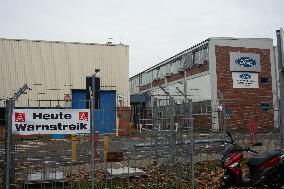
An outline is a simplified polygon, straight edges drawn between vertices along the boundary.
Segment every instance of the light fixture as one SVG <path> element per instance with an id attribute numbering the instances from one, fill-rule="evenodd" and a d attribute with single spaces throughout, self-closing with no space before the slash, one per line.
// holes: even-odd
<path id="1" fill-rule="evenodd" d="M 95 69 L 95 74 L 93 74 L 94 78 L 99 71 L 100 73 L 100 69 Z"/>

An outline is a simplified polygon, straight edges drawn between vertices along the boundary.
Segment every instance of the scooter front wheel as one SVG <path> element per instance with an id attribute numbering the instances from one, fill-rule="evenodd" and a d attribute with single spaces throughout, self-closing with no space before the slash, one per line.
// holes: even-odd
<path id="1" fill-rule="evenodd" d="M 220 185 L 219 189 L 227 189 L 231 186 L 229 185 L 228 185 L 224 182 L 222 181 Z"/>
<path id="2" fill-rule="evenodd" d="M 221 183 L 219 189 L 227 189 L 232 186 L 233 179 L 231 175 L 227 174 L 223 175 L 221 179 Z"/>

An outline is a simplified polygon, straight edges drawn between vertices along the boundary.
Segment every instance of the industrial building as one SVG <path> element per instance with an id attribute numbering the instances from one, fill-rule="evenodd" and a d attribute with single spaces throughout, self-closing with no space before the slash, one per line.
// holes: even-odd
<path id="1" fill-rule="evenodd" d="M 152 67 L 130 78 L 131 107 L 135 109 L 135 106 L 140 103 L 145 106 L 150 106 L 153 101 L 153 97 L 157 99 L 169 96 L 182 99 L 185 95 L 196 104 L 206 104 L 210 107 L 206 114 L 195 115 L 193 122 L 202 127 L 204 122 L 206 126 L 216 130 L 220 130 L 220 112 L 224 106 L 227 127 L 238 128 L 246 128 L 251 122 L 256 122 L 258 127 L 278 127 L 278 103 L 277 99 L 278 93 L 278 72 L 275 58 L 276 56 L 273 46 L 273 40 L 268 38 L 240 38 L 212 37 L 163 61 Z"/>
<path id="2" fill-rule="evenodd" d="M 67 93 L 72 96 L 72 91 L 86 88 L 86 76 L 90 76 L 95 73 L 95 69 L 101 69 L 97 76 L 100 77 L 102 90 L 112 90 L 116 91 L 116 95 L 122 100 L 125 106 L 129 106 L 129 90 L 128 79 L 129 61 L 128 46 L 121 44 L 114 44 L 110 43 L 106 44 L 70 42 L 53 41 L 14 39 L 8 39 L 0 38 L 0 99 L 10 97 L 19 88 L 25 83 L 32 89 L 27 95 L 23 95 L 15 106 L 26 106 L 29 99 L 29 106 L 38 106 L 38 100 L 46 100 L 50 99 L 55 100 L 63 100 Z M 48 103 L 41 102 L 41 106 L 49 106 Z M 4 107 L 4 102 L 2 99 L 0 106 Z"/>
<path id="3" fill-rule="evenodd" d="M 30 89 L 26 94 L 22 95 L 16 103 L 16 107 L 37 108 L 55 108 L 87 108 L 86 97 L 86 77 L 94 74 L 96 69 L 101 70 L 95 75 L 100 78 L 100 108 L 108 113 L 109 120 L 103 123 L 108 125 L 108 129 L 102 132 L 112 132 L 116 124 L 116 110 L 117 106 L 129 107 L 129 87 L 128 83 L 129 61 L 129 52 L 128 45 L 107 43 L 108 44 L 87 43 L 52 41 L 16 39 L 8 39 L 0 38 L 0 102 L 1 116 L 0 120 L 4 118 L 5 99 L 11 97 L 23 84 L 27 84 Z M 97 121 L 103 121 L 98 118 Z M 103 117 L 104 115 L 98 116 Z"/>

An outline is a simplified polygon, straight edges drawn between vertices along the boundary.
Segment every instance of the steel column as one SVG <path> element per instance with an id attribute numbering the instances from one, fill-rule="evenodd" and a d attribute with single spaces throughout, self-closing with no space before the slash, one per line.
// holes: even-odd
<path id="1" fill-rule="evenodd" d="M 169 144 L 170 148 L 171 158 L 171 163 L 174 163 L 174 151 L 173 149 L 175 144 L 173 143 L 175 142 L 174 139 L 174 131 L 175 133 L 174 128 L 174 98 L 172 97 L 170 97 L 169 107 L 170 125 L 170 146 Z"/>
<path id="2" fill-rule="evenodd" d="M 96 188 L 95 187 L 95 154 L 94 156 L 95 150 L 95 117 L 95 75 L 93 75 L 92 78 L 92 85 L 91 106 L 91 116 L 92 114 L 91 121 L 91 141 L 92 145 L 91 150 L 91 173 L 92 189 Z"/>
<path id="3" fill-rule="evenodd" d="M 10 189 L 11 183 L 11 168 L 12 168 L 11 164 L 12 154 L 11 156 L 12 142 L 12 118 L 13 104 L 13 100 L 11 99 L 7 99 L 6 102 L 6 118 L 7 122 L 6 129 L 7 127 L 6 148 L 6 165 L 5 182 L 5 187 L 6 189 Z"/>
<path id="4" fill-rule="evenodd" d="M 188 100 L 189 110 L 189 119 L 190 135 L 190 141 L 191 155 L 190 159 L 191 173 L 191 185 L 193 189 L 195 186 L 195 181 L 194 164 L 194 137 L 193 128 L 194 130 L 193 125 L 193 114 L 192 107 L 193 109 L 192 100 L 190 99 Z"/>
<path id="5" fill-rule="evenodd" d="M 281 29 L 276 31 L 277 38 L 278 54 L 278 63 L 279 73 L 280 91 L 280 105 L 279 110 L 280 122 L 281 140 L 281 146 L 284 151 L 284 59 L 284 47 L 283 30 L 281 27 Z"/>

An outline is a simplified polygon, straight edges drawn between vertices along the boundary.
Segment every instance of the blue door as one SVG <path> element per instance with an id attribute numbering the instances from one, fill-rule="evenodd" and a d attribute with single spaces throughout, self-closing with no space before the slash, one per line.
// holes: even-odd
<path id="1" fill-rule="evenodd" d="M 116 91 L 107 91 L 101 90 L 100 93 L 100 99 L 99 103 L 100 105 L 100 109 L 96 110 L 95 111 L 95 130 L 101 134 L 111 133 L 115 133 L 116 125 Z M 86 108 L 86 91 L 84 90 L 72 90 L 72 108 L 75 109 L 82 109 Z"/>
<path id="2" fill-rule="evenodd" d="M 107 133 L 115 133 L 116 125 L 116 91 L 100 91 L 100 100 L 99 105 L 100 103 L 100 109 L 95 111 L 95 130 L 99 132 L 100 133 L 106 134 Z"/>
<path id="3" fill-rule="evenodd" d="M 72 91 L 72 109 L 85 109 L 86 107 L 86 90 L 74 89 Z"/>

